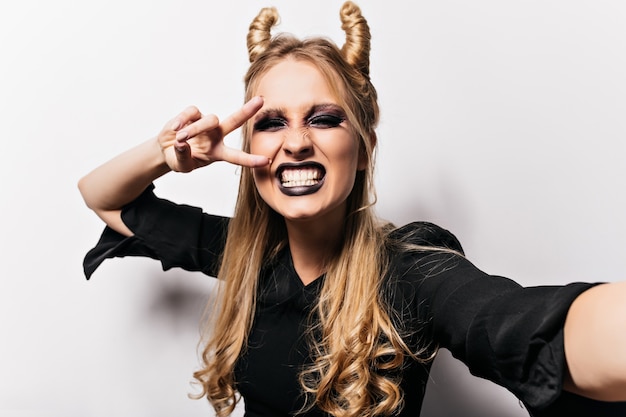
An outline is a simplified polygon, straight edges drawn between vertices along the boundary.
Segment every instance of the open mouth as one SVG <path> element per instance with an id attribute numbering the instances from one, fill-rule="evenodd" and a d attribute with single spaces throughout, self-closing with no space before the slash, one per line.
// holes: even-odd
<path id="1" fill-rule="evenodd" d="M 314 162 L 307 162 L 303 163 L 288 163 L 282 164 L 277 168 L 276 176 L 279 181 L 281 191 L 288 195 L 304 195 L 312 193 L 318 190 L 323 183 L 325 175 L 325 169 L 321 164 Z"/>

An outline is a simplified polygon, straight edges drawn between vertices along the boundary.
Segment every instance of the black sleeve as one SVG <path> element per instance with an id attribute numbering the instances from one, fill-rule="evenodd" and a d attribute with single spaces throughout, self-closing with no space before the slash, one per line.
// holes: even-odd
<path id="1" fill-rule="evenodd" d="M 561 391 L 566 368 L 563 340 L 563 327 L 570 305 L 577 296 L 595 284 L 577 283 L 561 286 L 523 287 L 509 279 L 485 274 L 460 254 L 438 251 L 419 251 L 411 253 L 405 251 L 397 260 L 398 272 L 413 283 L 415 292 L 413 305 L 417 306 L 417 314 L 437 345 L 449 349 L 454 356 L 466 364 L 473 375 L 488 379 L 508 389 L 525 404 L 531 415 L 552 416 L 573 415 L 560 412 L 576 408 L 572 404 L 587 405 L 588 410 L 597 405 L 601 410 L 614 407 L 615 414 L 600 415 L 626 415 L 626 403 L 610 404 L 586 399 Z M 455 238 L 447 231 L 430 224 L 417 224 L 411 224 L 405 232 L 414 244 L 446 247 L 460 251 L 460 246 L 454 247 Z M 414 233 L 416 228 L 423 232 Z"/>
<path id="2" fill-rule="evenodd" d="M 210 276 L 216 276 L 225 243 L 229 218 L 204 214 L 199 208 L 185 205 L 178 205 L 155 196 L 153 192 L 154 186 L 150 186 L 135 200 L 122 209 L 122 220 L 135 235 L 131 237 L 126 237 L 106 227 L 95 247 L 89 251 L 85 257 L 83 265 L 86 278 L 89 279 L 98 266 L 107 258 L 130 256 L 144 256 L 159 260 L 164 270 L 174 267 L 179 267 L 192 271 L 201 271 Z"/>

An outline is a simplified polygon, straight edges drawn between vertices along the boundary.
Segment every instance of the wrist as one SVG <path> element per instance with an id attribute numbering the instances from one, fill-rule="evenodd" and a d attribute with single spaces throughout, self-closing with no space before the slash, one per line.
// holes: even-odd
<path id="1" fill-rule="evenodd" d="M 149 156 L 151 170 L 153 171 L 153 175 L 154 179 L 155 179 L 171 171 L 166 159 L 165 152 L 160 143 L 158 137 L 154 137 L 148 141 L 146 151 Z"/>

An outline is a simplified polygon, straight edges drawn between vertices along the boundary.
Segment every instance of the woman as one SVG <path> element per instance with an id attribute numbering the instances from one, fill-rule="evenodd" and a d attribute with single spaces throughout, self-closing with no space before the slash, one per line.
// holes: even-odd
<path id="1" fill-rule="evenodd" d="M 80 180 L 79 187 L 86 202 L 108 225 L 99 243 L 86 257 L 85 270 L 88 278 L 102 261 L 111 256 L 142 255 L 159 259 L 165 268 L 176 266 L 221 278 L 220 297 L 207 329 L 202 368 L 194 374 L 219 416 L 231 414 L 240 393 L 249 416 L 304 415 L 366 416 L 419 414 L 431 361 L 438 347 L 446 347 L 472 371 L 509 389 L 523 401 L 533 415 L 570 415 L 585 408 L 623 414 L 626 400 L 626 354 L 626 337 L 613 329 L 625 323 L 626 311 L 619 301 L 626 295 L 625 283 L 597 285 L 577 283 L 561 287 L 522 288 L 508 279 L 483 274 L 464 258 L 460 244 L 452 234 L 429 223 L 414 223 L 398 228 L 379 221 L 371 211 L 374 197 L 372 183 L 378 114 L 377 95 L 369 77 L 369 28 L 358 7 L 349 1 L 340 10 L 347 43 L 340 49 L 320 37 L 303 41 L 284 35 L 271 38 L 270 30 L 279 17 L 274 9 L 263 9 L 250 26 L 248 46 L 251 65 L 245 78 L 246 104 L 222 122 L 192 106 L 167 123 L 158 136 L 104 164 Z M 243 166 L 236 209 L 232 219 L 203 214 L 197 209 L 160 200 L 153 193 L 152 181 L 170 171 L 188 172 L 220 160 Z M 225 147 L 223 137 L 243 126 L 243 151 Z"/>

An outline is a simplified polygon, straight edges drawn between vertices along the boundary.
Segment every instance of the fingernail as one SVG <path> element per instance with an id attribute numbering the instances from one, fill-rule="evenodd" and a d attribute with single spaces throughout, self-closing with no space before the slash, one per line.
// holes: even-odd
<path id="1" fill-rule="evenodd" d="M 271 165 L 271 159 L 267 158 L 258 157 L 258 165 L 259 167 L 263 167 L 266 166 Z"/>
<path id="2" fill-rule="evenodd" d="M 179 129 L 180 125 L 180 121 L 178 120 L 177 120 L 172 124 L 171 129 L 172 130 L 177 131 L 175 130 Z"/>
<path id="3" fill-rule="evenodd" d="M 187 138 L 188 136 L 188 132 L 186 131 L 178 131 L 176 135 L 176 140 L 183 140 Z"/>

